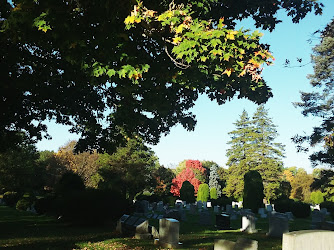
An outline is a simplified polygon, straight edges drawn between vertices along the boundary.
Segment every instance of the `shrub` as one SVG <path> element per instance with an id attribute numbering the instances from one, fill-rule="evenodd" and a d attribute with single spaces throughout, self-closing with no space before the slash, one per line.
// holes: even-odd
<path id="1" fill-rule="evenodd" d="M 200 184 L 199 187 L 197 195 L 197 201 L 207 202 L 209 197 L 209 188 L 208 184 Z"/>
<path id="2" fill-rule="evenodd" d="M 76 174 L 71 172 L 68 172 L 63 174 L 56 186 L 56 193 L 60 195 L 64 195 L 69 192 L 74 191 L 83 191 L 85 188 L 84 183 L 80 176 Z"/>
<path id="3" fill-rule="evenodd" d="M 9 206 L 14 207 L 16 203 L 17 203 L 21 196 L 19 193 L 15 192 L 5 192 L 3 196 L 3 199 L 7 206 Z"/>
<path id="4" fill-rule="evenodd" d="M 53 203 L 55 199 L 55 197 L 53 196 L 47 196 L 36 200 L 35 203 L 35 209 L 38 214 L 52 213 L 53 211 Z"/>
<path id="5" fill-rule="evenodd" d="M 262 178 L 259 172 L 258 172 L 254 170 L 247 172 L 244 176 L 244 182 L 243 203 L 243 208 L 247 208 L 252 210 L 252 212 L 257 213 L 258 209 L 262 207 L 264 207 L 263 200 L 264 196 L 263 189 L 263 183 Z"/>
<path id="6" fill-rule="evenodd" d="M 187 202 L 188 203 L 194 203 L 195 201 L 195 190 L 193 185 L 188 181 L 184 181 L 180 190 L 180 199 Z"/>
<path id="7" fill-rule="evenodd" d="M 217 195 L 217 190 L 214 186 L 214 188 L 211 188 L 210 191 L 210 199 L 212 200 L 216 200 L 218 198 Z"/>
<path id="8" fill-rule="evenodd" d="M 295 202 L 291 199 L 281 198 L 283 199 L 279 199 L 275 201 L 274 202 L 274 207 L 276 212 L 284 213 L 287 212 L 291 212 L 292 203 L 294 203 Z"/>
<path id="9" fill-rule="evenodd" d="M 325 201 L 321 203 L 320 204 L 320 208 L 326 208 L 330 213 L 330 211 L 334 211 L 334 202 L 330 201 Z"/>
<path id="10" fill-rule="evenodd" d="M 21 199 L 16 203 L 16 208 L 17 210 L 26 211 L 32 204 L 32 202 L 25 198 Z"/>
<path id="11" fill-rule="evenodd" d="M 166 203 L 170 206 L 174 206 L 176 201 L 178 198 L 178 197 L 173 196 L 169 195 L 171 196 L 165 196 L 163 199 L 163 201 L 166 205 Z"/>
<path id="12" fill-rule="evenodd" d="M 212 205 L 214 206 L 218 205 L 222 207 L 226 207 L 227 204 L 231 204 L 233 200 L 231 199 L 233 198 L 230 198 L 222 194 L 222 196 L 215 200 L 211 200 Z"/>
<path id="13" fill-rule="evenodd" d="M 291 211 L 296 218 L 305 218 L 309 217 L 311 212 L 310 205 L 306 203 L 298 201 L 297 202 L 293 202 L 291 205 Z"/>

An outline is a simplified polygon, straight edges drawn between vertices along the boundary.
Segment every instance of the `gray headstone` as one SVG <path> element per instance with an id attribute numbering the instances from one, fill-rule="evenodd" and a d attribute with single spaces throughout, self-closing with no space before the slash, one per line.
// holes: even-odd
<path id="1" fill-rule="evenodd" d="M 287 216 L 280 214 L 276 213 L 269 217 L 269 231 L 267 235 L 271 237 L 277 237 L 279 238 L 283 236 L 283 234 L 289 232 L 289 221 L 287 217 Z"/>
<path id="2" fill-rule="evenodd" d="M 175 247 L 178 246 L 179 240 L 179 221 L 174 219 L 164 218 L 166 219 L 160 219 L 159 222 L 159 243 L 162 245 L 170 245 Z"/>
<path id="3" fill-rule="evenodd" d="M 220 230 L 227 230 L 231 229 L 230 226 L 230 215 L 226 214 L 218 214 L 220 215 L 216 215 L 216 228 Z"/>
<path id="4" fill-rule="evenodd" d="M 239 249 L 246 250 L 257 250 L 258 248 L 258 241 L 244 238 L 239 238 L 236 242 L 236 243 L 234 247 L 235 250 Z"/>
<path id="5" fill-rule="evenodd" d="M 213 222 L 212 221 L 211 215 L 208 211 L 204 211 L 200 213 L 199 218 L 199 224 L 204 225 L 212 225 Z"/>

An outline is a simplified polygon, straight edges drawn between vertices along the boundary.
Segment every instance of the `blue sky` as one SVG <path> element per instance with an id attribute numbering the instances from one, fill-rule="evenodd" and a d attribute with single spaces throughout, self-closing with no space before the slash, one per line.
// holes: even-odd
<path id="1" fill-rule="evenodd" d="M 312 72 L 312 64 L 302 67 L 290 68 L 284 67 L 285 58 L 291 60 L 291 66 L 298 65 L 296 58 L 303 58 L 302 64 L 310 62 L 310 57 L 313 47 L 318 43 L 318 39 L 313 39 L 312 44 L 308 43 L 314 31 L 324 28 L 334 16 L 334 0 L 323 0 L 325 7 L 322 16 L 309 15 L 298 24 L 293 24 L 289 19 L 284 17 L 282 21 L 272 33 L 268 32 L 263 32 L 262 42 L 270 44 L 270 49 L 275 58 L 275 65 L 265 68 L 262 75 L 272 89 L 274 96 L 264 106 L 269 110 L 269 114 L 277 128 L 279 135 L 276 141 L 286 145 L 286 157 L 283 161 L 286 167 L 296 166 L 305 168 L 308 172 L 312 171 L 311 165 L 308 159 L 308 154 L 297 153 L 294 145 L 291 141 L 291 137 L 298 133 L 310 133 L 315 125 L 319 123 L 319 119 L 312 117 L 303 117 L 298 109 L 294 108 L 292 103 L 300 100 L 300 91 L 313 91 L 306 76 Z M 201 96 L 192 110 L 197 118 L 197 125 L 194 131 L 188 132 L 181 126 L 173 127 L 169 135 L 162 137 L 159 145 L 151 146 L 159 158 L 160 163 L 168 167 L 174 167 L 181 161 L 185 159 L 202 160 L 209 160 L 217 162 L 221 166 L 225 167 L 227 159 L 225 155 L 228 148 L 227 142 L 231 139 L 227 134 L 234 129 L 233 123 L 237 120 L 244 109 L 252 116 L 258 106 L 247 100 L 235 99 L 223 105 L 219 106 L 216 102 L 212 102 L 205 96 Z M 56 150 L 70 140 L 78 139 L 78 135 L 69 134 L 67 127 L 48 123 L 52 140 L 43 140 L 36 145 L 39 150 Z M 252 21 L 246 20 L 239 25 L 247 29 L 255 30 Z M 284 16 L 281 12 L 278 16 Z"/>

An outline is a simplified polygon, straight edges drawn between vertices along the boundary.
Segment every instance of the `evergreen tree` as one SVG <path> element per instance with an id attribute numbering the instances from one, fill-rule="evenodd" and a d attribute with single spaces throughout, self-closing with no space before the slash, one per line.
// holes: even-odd
<path id="1" fill-rule="evenodd" d="M 248 113 L 244 110 L 241 115 L 239 119 L 234 124 L 236 127 L 236 129 L 228 133 L 231 137 L 231 141 L 227 143 L 231 145 L 231 148 L 227 150 L 228 161 L 226 165 L 230 167 L 227 172 L 228 177 L 227 178 L 226 185 L 224 189 L 224 193 L 229 197 L 234 197 L 235 199 L 239 199 L 242 197 L 243 185 L 243 178 L 244 174 L 250 170 L 248 163 L 247 165 L 248 157 L 248 152 L 250 147 L 251 141 L 250 135 L 252 131 L 250 120 Z"/>
<path id="2" fill-rule="evenodd" d="M 221 197 L 221 187 L 219 183 L 218 166 L 214 164 L 214 165 L 211 166 L 210 171 L 209 179 L 209 183 L 210 193 L 212 189 L 215 188 L 217 195 L 218 198 Z"/>
<path id="3" fill-rule="evenodd" d="M 314 153 L 309 157 L 313 164 L 313 165 L 326 164 L 332 167 L 334 166 L 334 115 L 333 111 L 334 95 L 334 47 L 334 18 L 321 33 L 321 42 L 313 50 L 312 60 L 313 64 L 314 73 L 308 76 L 311 84 L 315 89 L 314 91 L 309 93 L 303 92 L 301 94 L 301 102 L 295 103 L 295 105 L 303 109 L 302 114 L 306 116 L 310 115 L 322 118 L 322 123 L 315 127 L 314 128 L 312 134 L 308 136 L 297 136 L 293 139 L 298 145 L 298 150 L 308 150 L 308 147 L 305 148 L 302 144 L 305 142 L 312 146 L 319 144 L 323 144 L 324 146 L 321 150 Z"/>
<path id="4" fill-rule="evenodd" d="M 284 156 L 284 148 L 283 144 L 274 141 L 278 135 L 276 128 L 277 126 L 273 124 L 272 119 L 268 115 L 268 111 L 261 104 L 257 109 L 253 116 L 252 123 L 254 129 L 252 135 L 253 140 L 252 147 L 252 156 L 251 169 L 257 170 L 261 175 L 263 179 L 265 195 L 268 200 L 275 198 L 277 198 L 277 193 L 280 186 L 279 178 L 283 169 L 283 164 L 282 159 Z"/>
<path id="5" fill-rule="evenodd" d="M 276 127 L 268 116 L 267 110 L 261 105 L 257 109 L 251 120 L 245 110 L 243 112 L 239 120 L 235 123 L 236 129 L 229 133 L 232 139 L 228 143 L 232 146 L 227 152 L 228 160 L 227 165 L 229 166 L 227 184 L 224 191 L 227 196 L 232 196 L 237 199 L 241 199 L 244 186 L 243 178 L 245 173 L 251 170 L 257 170 L 263 178 L 264 184 L 265 195 L 268 200 L 276 198 L 280 185 L 279 180 L 279 176 L 282 170 L 283 165 L 282 160 L 284 149 L 282 144 L 274 142 L 278 134 L 276 130 Z"/>

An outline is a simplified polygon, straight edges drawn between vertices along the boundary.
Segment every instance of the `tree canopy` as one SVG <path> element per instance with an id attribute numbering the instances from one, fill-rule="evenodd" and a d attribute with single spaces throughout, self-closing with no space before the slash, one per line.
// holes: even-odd
<path id="1" fill-rule="evenodd" d="M 236 21 L 253 17 L 257 27 L 272 30 L 279 21 L 276 15 L 278 11 L 285 10 L 295 23 L 311 11 L 320 14 L 322 5 L 316 1 L 302 0 L 298 1 L 282 0 L 265 1 L 261 0 L 246 1 L 210 0 L 117 1 L 113 0 L 70 1 L 0 0 L 0 7 L 0 71 L 2 83 L 0 87 L 0 146 L 7 147 L 17 140 L 17 132 L 24 131 L 31 139 L 38 140 L 44 136 L 48 137 L 45 120 L 54 119 L 57 123 L 71 125 L 71 132 L 82 134 L 77 146 L 78 150 L 93 149 L 114 151 L 121 141 L 125 144 L 127 137 L 134 133 L 142 137 L 146 142 L 157 143 L 161 134 L 167 134 L 173 125 L 180 123 L 188 130 L 193 130 L 196 123 L 195 116 L 189 111 L 200 94 L 204 93 L 221 104 L 234 97 L 247 98 L 256 103 L 266 102 L 272 95 L 270 88 L 261 77 L 262 64 L 271 64 L 273 58 L 269 51 L 269 46 L 260 42 L 261 34 L 256 31 L 252 33 L 247 30 L 235 30 Z"/>

